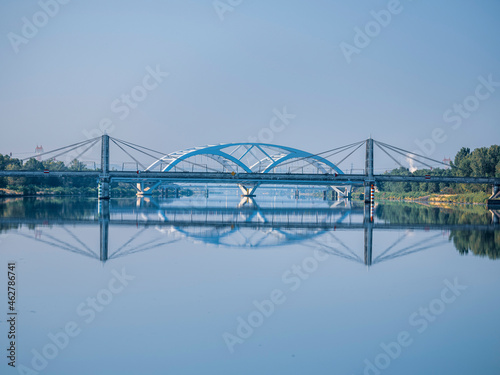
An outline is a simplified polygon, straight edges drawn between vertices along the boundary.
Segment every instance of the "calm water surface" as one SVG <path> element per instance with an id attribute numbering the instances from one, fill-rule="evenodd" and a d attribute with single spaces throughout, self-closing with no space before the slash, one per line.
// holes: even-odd
<path id="1" fill-rule="evenodd" d="M 248 203 L 232 197 L 217 196 L 174 199 L 112 199 L 108 206 L 93 199 L 63 198 L 7 199 L 0 202 L 0 279 L 2 374 L 235 374 L 500 374 L 500 232 L 487 208 L 466 206 L 437 208 L 418 204 L 380 203 L 375 207 L 373 222 L 365 219 L 364 207 L 347 201 L 299 200 L 267 197 Z M 16 262 L 16 334 L 16 369 L 7 366 L 7 263 Z"/>

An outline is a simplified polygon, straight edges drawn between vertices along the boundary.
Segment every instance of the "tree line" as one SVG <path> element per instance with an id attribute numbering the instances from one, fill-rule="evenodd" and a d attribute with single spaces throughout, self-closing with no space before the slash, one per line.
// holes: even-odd
<path id="1" fill-rule="evenodd" d="M 450 177 L 456 176 L 471 177 L 500 177 L 500 146 L 496 145 L 488 147 L 482 147 L 471 151 L 470 148 L 462 147 L 451 162 L 449 168 L 419 169 L 411 173 L 408 168 L 401 167 L 385 173 L 386 175 L 411 176 L 423 176 L 428 175 Z M 379 191 L 402 193 L 414 192 L 433 193 L 461 193 L 490 192 L 491 186 L 484 184 L 427 183 L 427 182 L 418 183 L 408 182 L 382 182 L 377 184 Z"/>
<path id="2" fill-rule="evenodd" d="M 27 194 L 33 194 L 42 189 L 61 190 L 77 192 L 86 192 L 88 189 L 94 191 L 96 186 L 95 178 L 90 177 L 82 178 L 75 178 L 67 177 L 61 178 L 53 177 L 49 176 L 39 177 L 0 177 L 0 188 L 5 188 Z M 8 170 L 41 171 L 47 169 L 51 171 L 82 171 L 89 170 L 85 164 L 75 159 L 67 166 L 63 161 L 56 161 L 52 159 L 44 161 L 39 161 L 34 158 L 31 158 L 25 161 L 6 155 L 0 154 L 0 170 Z"/>

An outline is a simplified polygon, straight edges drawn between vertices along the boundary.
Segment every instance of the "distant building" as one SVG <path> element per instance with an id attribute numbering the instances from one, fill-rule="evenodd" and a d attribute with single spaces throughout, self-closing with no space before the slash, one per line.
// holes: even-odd
<path id="1" fill-rule="evenodd" d="M 42 154 L 44 150 L 43 148 L 44 147 L 40 145 L 40 146 L 37 145 L 35 149 L 35 154 L 37 154 L 36 159 L 39 161 L 41 161 L 41 157 L 40 154 Z"/>
<path id="2" fill-rule="evenodd" d="M 449 167 L 451 163 L 451 159 L 450 158 L 446 158 L 446 156 L 443 160 L 443 163 L 447 164 Z"/>

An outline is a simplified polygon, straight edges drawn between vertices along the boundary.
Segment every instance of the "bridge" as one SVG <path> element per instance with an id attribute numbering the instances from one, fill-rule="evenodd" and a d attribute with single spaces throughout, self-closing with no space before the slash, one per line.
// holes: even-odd
<path id="1" fill-rule="evenodd" d="M 86 147 L 78 156 L 82 155 L 99 142 L 101 146 L 101 165 L 99 170 L 71 171 L 41 171 L 7 170 L 0 171 L 0 177 L 93 177 L 99 182 L 99 199 L 110 199 L 110 185 L 112 181 L 131 183 L 137 190 L 137 195 L 148 196 L 161 184 L 173 184 L 186 183 L 238 185 L 244 197 L 254 197 L 258 187 L 265 185 L 314 186 L 323 186 L 335 190 L 340 198 L 348 197 L 353 185 L 364 186 L 365 203 L 372 203 L 374 188 L 378 182 L 411 182 L 477 184 L 492 184 L 492 195 L 489 202 L 496 205 L 500 191 L 500 178 L 490 177 L 461 177 L 428 175 L 424 176 L 399 176 L 374 173 L 374 144 L 396 162 L 401 165 L 389 152 L 393 152 L 432 168 L 428 163 L 446 164 L 422 155 L 415 154 L 397 147 L 373 140 L 372 138 L 315 154 L 289 147 L 259 143 L 232 143 L 193 148 L 172 153 L 165 153 L 105 135 L 44 153 L 37 156 L 52 155 L 57 152 L 57 156 Z M 110 141 L 135 162 L 136 170 L 111 170 L 110 165 Z M 338 165 L 364 145 L 365 147 L 365 167 L 363 173 L 345 173 Z M 132 154 L 132 150 L 152 158 L 153 162 L 148 165 L 142 162 Z M 350 153 L 338 163 L 331 162 L 328 158 L 339 153 L 348 151 Z M 204 162 L 198 161 L 203 156 Z"/>

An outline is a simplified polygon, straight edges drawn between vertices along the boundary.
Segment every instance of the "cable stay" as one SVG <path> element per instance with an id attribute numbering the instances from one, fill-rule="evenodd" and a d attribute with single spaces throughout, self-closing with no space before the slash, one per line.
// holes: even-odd
<path id="1" fill-rule="evenodd" d="M 158 151 L 151 149 L 129 142 L 110 137 L 110 139 L 122 149 L 128 155 L 145 170 L 148 169 L 131 155 L 128 153 L 115 142 L 117 142 L 123 145 L 131 148 L 135 150 L 140 153 L 150 157 L 156 161 L 167 158 L 171 158 L 178 159 L 176 156 L 163 152 Z M 197 163 L 187 159 L 183 159 L 182 162 L 205 169 L 210 170 L 214 172 L 218 172 L 219 170 L 212 168 L 205 166 L 207 165 Z M 159 154 L 161 157 L 156 156 L 142 150 L 140 148 Z"/>
<path id="2" fill-rule="evenodd" d="M 78 155 L 74 158 L 71 160 L 69 164 L 73 163 L 76 160 L 83 155 L 89 150 L 93 147 L 94 147 L 95 144 L 99 142 L 99 138 L 98 140 L 96 140 L 88 147 Z"/>
<path id="3" fill-rule="evenodd" d="M 100 137 L 96 137 L 91 139 L 66 146 L 49 151 L 34 155 L 26 158 L 20 159 L 21 161 L 25 161 L 30 159 L 39 157 L 53 153 L 62 150 L 69 149 L 55 156 L 52 157 L 54 158 L 62 155 L 75 149 L 80 147 L 97 140 L 100 140 Z M 70 149 L 67 148 L 72 148 Z"/>
<path id="4" fill-rule="evenodd" d="M 359 147 L 367 141 L 365 140 L 357 142 L 351 144 L 324 151 L 319 153 L 313 154 L 281 163 L 280 166 L 283 166 L 305 160 L 312 159 L 316 157 L 320 157 L 326 159 L 330 157 L 348 150 L 357 146 Z M 327 153 L 329 155 L 323 155 Z M 293 170 L 301 169 L 297 168 Z"/>
<path id="5" fill-rule="evenodd" d="M 382 142 L 374 141 L 377 143 L 390 149 L 395 152 L 397 152 L 396 150 L 400 151 L 399 153 L 403 152 L 407 154 L 403 154 L 403 155 L 412 159 L 416 161 L 418 161 L 418 160 L 411 157 L 408 155 L 412 155 L 417 156 L 436 163 L 439 164 L 449 167 L 449 165 L 440 161 L 412 152 L 402 149 L 398 147 L 394 146 Z M 427 165 L 420 161 L 419 162 L 425 165 Z"/>

